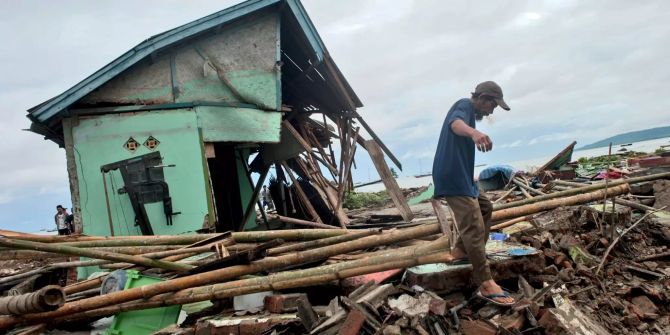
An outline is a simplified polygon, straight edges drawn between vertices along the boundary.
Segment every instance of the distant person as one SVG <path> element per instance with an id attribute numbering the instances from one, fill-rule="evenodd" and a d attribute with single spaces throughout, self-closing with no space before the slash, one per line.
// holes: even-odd
<path id="1" fill-rule="evenodd" d="M 70 235 L 70 228 L 67 221 L 68 217 L 68 215 L 67 210 L 61 205 L 56 206 L 57 212 L 55 216 L 55 221 L 58 231 L 58 235 Z"/>
<path id="2" fill-rule="evenodd" d="M 64 208 L 67 215 L 65 221 L 71 234 L 75 234 L 74 219 L 74 214 L 72 213 L 67 213 L 67 208 Z"/>
<path id="3" fill-rule="evenodd" d="M 477 85 L 471 97 L 458 100 L 449 110 L 443 124 L 433 164 L 433 182 L 435 186 L 434 199 L 445 199 L 452 212 L 460 235 L 451 251 L 451 255 L 457 260 L 469 260 L 473 267 L 473 280 L 479 287 L 477 296 L 493 304 L 510 306 L 514 304 L 514 299 L 493 280 L 486 254 L 485 246 L 488 239 L 493 205 L 486 196 L 479 193 L 474 177 L 475 148 L 482 152 L 488 152 L 494 146 L 489 136 L 476 129 L 476 121 L 481 121 L 484 117 L 492 114 L 497 105 L 506 110 L 510 109 L 503 99 L 502 89 L 495 82 L 487 81 Z"/>
<path id="4" fill-rule="evenodd" d="M 267 189 L 267 185 L 264 185 L 261 194 L 263 209 L 274 210 L 274 206 L 272 200 L 271 195 L 268 188 Z"/>

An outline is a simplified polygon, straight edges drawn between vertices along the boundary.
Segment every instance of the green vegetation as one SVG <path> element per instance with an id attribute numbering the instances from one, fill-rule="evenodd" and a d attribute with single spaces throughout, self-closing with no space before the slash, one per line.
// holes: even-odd
<path id="1" fill-rule="evenodd" d="M 605 155 L 587 158 L 583 156 L 576 161 L 581 165 L 606 165 L 610 163 L 614 165 L 624 159 L 632 158 L 633 157 L 646 156 L 648 153 L 631 151 L 625 151 L 627 152 L 612 154 L 611 156 Z"/>
<path id="2" fill-rule="evenodd" d="M 661 147 L 662 148 L 657 148 L 654 153 L 658 155 L 665 153 L 667 151 L 666 149 Z"/>
<path id="3" fill-rule="evenodd" d="M 343 207 L 347 209 L 355 209 L 364 207 L 375 206 L 380 206 L 385 204 L 390 198 L 386 191 L 382 191 L 374 193 L 362 193 L 350 192 L 346 194 L 343 203 Z"/>

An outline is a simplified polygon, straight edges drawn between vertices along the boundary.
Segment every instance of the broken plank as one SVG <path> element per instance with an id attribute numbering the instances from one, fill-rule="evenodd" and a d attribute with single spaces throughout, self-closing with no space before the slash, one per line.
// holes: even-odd
<path id="1" fill-rule="evenodd" d="M 367 150 L 388 192 L 396 207 L 405 221 L 410 222 L 413 218 L 413 214 L 407 203 L 407 202 L 389 168 L 384 159 L 384 156 L 376 142 L 372 140 L 364 141 Z"/>
<path id="2" fill-rule="evenodd" d="M 382 149 L 389 157 L 398 168 L 402 171 L 402 165 L 399 161 L 388 148 L 381 140 L 367 123 L 357 112 L 354 112 L 358 121 L 360 122 L 363 127 L 374 140 Z M 367 145 L 366 148 L 367 150 Z"/>

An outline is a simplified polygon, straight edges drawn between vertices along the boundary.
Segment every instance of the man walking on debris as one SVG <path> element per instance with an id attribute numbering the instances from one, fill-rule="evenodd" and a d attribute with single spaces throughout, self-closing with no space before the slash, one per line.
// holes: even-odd
<path id="1" fill-rule="evenodd" d="M 481 152 L 491 151 L 493 144 L 488 135 L 476 130 L 475 123 L 492 114 L 497 105 L 506 110 L 511 110 L 503 99 L 503 94 L 499 85 L 490 80 L 477 85 L 471 97 L 458 100 L 450 109 L 443 124 L 434 160 L 432 173 L 435 189 L 434 198 L 444 198 L 451 210 L 460 235 L 451 252 L 456 261 L 469 259 L 473 267 L 473 279 L 479 286 L 478 296 L 490 302 L 500 305 L 509 305 L 514 303 L 514 299 L 493 280 L 486 256 L 485 245 L 488 239 L 492 209 L 492 204 L 484 195 L 480 194 L 474 179 L 475 146 Z"/>

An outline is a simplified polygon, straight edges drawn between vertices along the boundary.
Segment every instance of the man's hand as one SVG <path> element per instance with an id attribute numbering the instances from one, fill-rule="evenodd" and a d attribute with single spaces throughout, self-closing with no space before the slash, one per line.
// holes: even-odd
<path id="1" fill-rule="evenodd" d="M 473 133 L 472 133 L 471 137 L 475 144 L 478 150 L 482 152 L 487 152 L 491 150 L 492 150 L 493 143 L 492 142 L 488 135 L 476 130 L 475 129 Z"/>
<path id="2" fill-rule="evenodd" d="M 478 150 L 483 152 L 487 152 L 491 150 L 493 144 L 489 136 L 469 126 L 463 121 L 459 119 L 452 122 L 451 128 L 454 133 L 459 136 L 470 137 L 474 142 Z"/>

